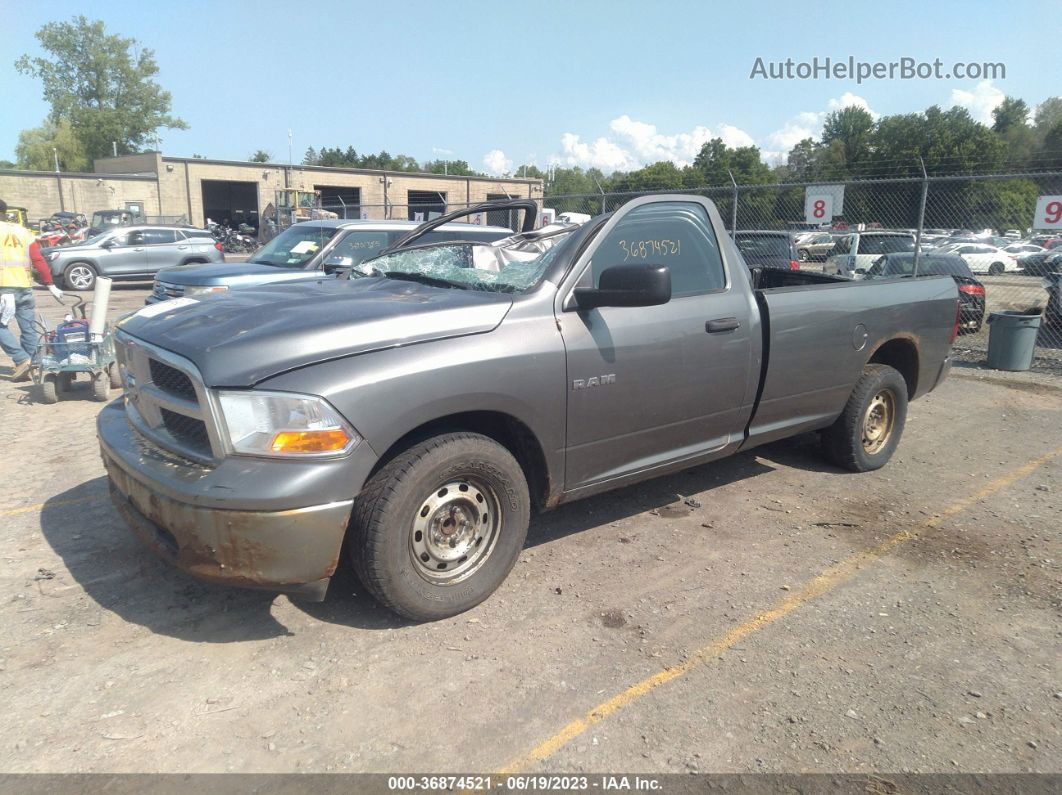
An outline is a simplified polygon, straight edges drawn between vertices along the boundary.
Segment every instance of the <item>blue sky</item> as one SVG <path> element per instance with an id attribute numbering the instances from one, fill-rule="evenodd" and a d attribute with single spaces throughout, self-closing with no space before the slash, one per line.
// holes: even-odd
<path id="1" fill-rule="evenodd" d="M 158 81 L 173 94 L 173 111 L 191 125 L 188 131 L 161 131 L 164 153 L 241 160 L 260 147 L 286 162 L 291 128 L 296 162 L 308 146 L 353 145 L 359 152 L 386 150 L 425 159 L 453 157 L 498 173 L 522 162 L 598 165 L 608 171 L 666 158 L 685 163 L 706 137 L 719 135 L 732 144 L 754 143 L 772 158 L 806 134 L 818 135 L 824 113 L 847 104 L 861 104 L 878 114 L 918 111 L 932 104 L 963 104 L 983 119 L 1004 94 L 1020 96 L 1032 105 L 1062 91 L 1057 60 L 1048 44 L 1062 21 L 1062 4 L 1056 2 L 864 3 L 580 1 L 558 2 L 330 2 L 157 2 L 114 0 L 99 5 L 56 0 L 32 7 L 16 0 L 0 0 L 6 30 L 0 64 L 0 90 L 6 111 L 0 116 L 0 158 L 13 159 L 19 129 L 40 125 L 48 110 L 37 82 L 16 72 L 12 62 L 23 52 L 38 54 L 33 33 L 44 22 L 83 13 L 155 50 L 161 70 Z M 804 61 L 816 56 L 887 62 L 906 56 L 922 61 L 1005 62 L 1006 79 L 982 80 L 749 80 L 755 59 Z"/>

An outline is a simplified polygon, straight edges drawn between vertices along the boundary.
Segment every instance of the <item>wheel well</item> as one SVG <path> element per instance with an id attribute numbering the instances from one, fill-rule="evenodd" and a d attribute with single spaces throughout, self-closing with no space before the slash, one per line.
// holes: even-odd
<path id="1" fill-rule="evenodd" d="M 206 264 L 208 261 L 205 259 L 197 257 L 193 257 L 185 260 L 181 262 L 181 266 L 192 264 Z"/>
<path id="2" fill-rule="evenodd" d="M 492 439 L 504 447 L 516 458 L 527 480 L 533 506 L 537 509 L 545 505 L 550 489 L 549 475 L 543 450 L 534 433 L 521 421 L 505 413 L 488 411 L 474 411 L 450 415 L 427 422 L 409 432 L 398 440 L 383 454 L 371 473 L 370 477 L 401 452 L 426 439 L 443 434 L 460 431 L 478 433 Z"/>
<path id="3" fill-rule="evenodd" d="M 919 363 L 918 350 L 912 341 L 907 339 L 893 339 L 880 346 L 871 357 L 868 363 L 875 363 L 889 366 L 897 370 L 903 377 L 907 385 L 908 397 L 912 399 L 917 389 Z"/>

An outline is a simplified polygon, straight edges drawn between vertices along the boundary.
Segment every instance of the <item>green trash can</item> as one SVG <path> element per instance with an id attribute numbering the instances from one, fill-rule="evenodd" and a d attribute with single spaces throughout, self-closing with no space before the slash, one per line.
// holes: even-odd
<path id="1" fill-rule="evenodd" d="M 1012 371 L 1024 371 L 1031 367 L 1037 338 L 1042 319 L 1042 314 L 1029 314 L 1017 311 L 992 312 L 987 320 L 990 326 L 987 362 L 989 368 Z"/>

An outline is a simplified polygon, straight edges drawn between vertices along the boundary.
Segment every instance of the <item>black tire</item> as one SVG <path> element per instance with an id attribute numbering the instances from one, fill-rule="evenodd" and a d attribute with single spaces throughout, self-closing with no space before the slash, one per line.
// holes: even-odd
<path id="1" fill-rule="evenodd" d="M 879 469 L 889 461 L 899 443 L 905 423 L 908 402 L 907 385 L 901 374 L 892 367 L 879 364 L 867 364 L 842 413 L 835 423 L 822 432 L 823 449 L 828 459 L 838 466 L 856 472 L 865 472 Z M 882 396 L 888 404 L 889 423 L 884 438 L 874 436 L 869 445 L 865 437 L 872 407 L 880 407 Z"/>
<path id="2" fill-rule="evenodd" d="M 97 275 L 96 269 L 88 262 L 73 262 L 63 272 L 63 282 L 66 289 L 77 291 L 90 291 L 94 289 Z"/>
<path id="3" fill-rule="evenodd" d="M 530 514 L 530 498 L 523 470 L 508 450 L 485 436 L 459 431 L 430 438 L 397 455 L 370 479 L 354 504 L 348 549 L 353 567 L 362 583 L 381 603 L 398 614 L 419 622 L 452 617 L 479 604 L 498 588 L 513 567 L 524 545 Z M 428 544 L 416 527 L 426 525 L 444 532 L 448 522 L 463 544 L 453 553 L 443 548 L 442 554 L 458 554 L 468 545 L 466 557 L 452 561 L 453 583 L 433 579 L 448 576 L 423 547 L 415 560 L 416 543 Z M 472 484 L 472 493 L 485 498 L 479 503 L 465 497 L 467 484 Z M 451 538 L 427 530 L 432 538 Z M 460 566 L 475 566 L 462 575 Z M 461 494 L 451 486 L 460 482 Z"/>
<path id="4" fill-rule="evenodd" d="M 73 383 L 76 377 L 74 372 L 59 372 L 57 379 L 57 390 L 59 394 L 69 393 L 73 388 Z"/>
<path id="5" fill-rule="evenodd" d="M 104 402 L 109 399 L 110 379 L 108 372 L 101 371 L 93 377 L 92 389 L 93 399 L 99 402 Z"/>
<path id="6" fill-rule="evenodd" d="M 798 259 L 802 262 L 806 262 L 810 259 L 809 252 L 805 249 L 798 249 Z"/>
<path id="7" fill-rule="evenodd" d="M 988 271 L 989 275 L 999 275 L 1005 273 L 1005 268 L 1004 264 L 999 262 L 995 262 L 990 265 Z"/>
<path id="8" fill-rule="evenodd" d="M 54 404 L 58 402 L 57 378 L 55 373 L 49 373 L 44 375 L 40 384 L 40 394 L 42 402 L 46 404 Z"/>
<path id="9" fill-rule="evenodd" d="M 120 389 L 122 385 L 121 375 L 117 363 L 112 363 L 107 367 L 108 373 L 109 384 L 112 389 Z"/>

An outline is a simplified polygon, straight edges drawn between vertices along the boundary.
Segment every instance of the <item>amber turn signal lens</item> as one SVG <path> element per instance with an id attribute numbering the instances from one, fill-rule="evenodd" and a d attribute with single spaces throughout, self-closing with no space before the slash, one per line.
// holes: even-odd
<path id="1" fill-rule="evenodd" d="M 273 440 L 271 447 L 272 452 L 277 453 L 309 454 L 335 452 L 343 450 L 351 439 L 343 429 L 328 429 L 326 430 L 298 431 L 282 431 L 277 433 Z"/>

